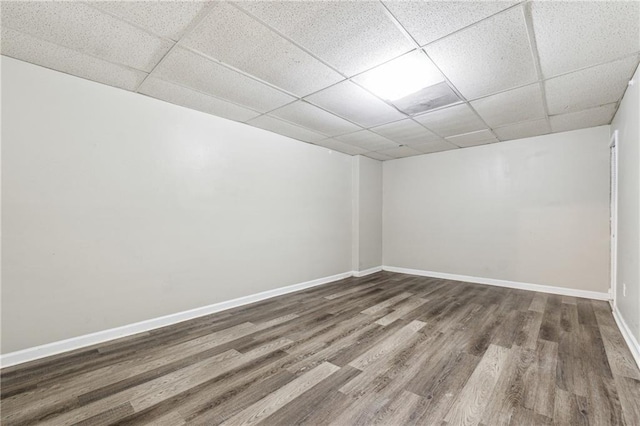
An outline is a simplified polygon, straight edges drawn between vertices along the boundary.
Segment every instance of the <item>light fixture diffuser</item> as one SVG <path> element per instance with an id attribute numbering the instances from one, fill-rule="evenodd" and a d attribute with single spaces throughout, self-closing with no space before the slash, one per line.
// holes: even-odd
<path id="1" fill-rule="evenodd" d="M 422 89 L 444 81 L 444 78 L 437 68 L 422 51 L 415 51 L 393 60 L 360 75 L 352 79 L 366 88 L 378 96 L 389 101 L 394 101 L 405 97 Z"/>

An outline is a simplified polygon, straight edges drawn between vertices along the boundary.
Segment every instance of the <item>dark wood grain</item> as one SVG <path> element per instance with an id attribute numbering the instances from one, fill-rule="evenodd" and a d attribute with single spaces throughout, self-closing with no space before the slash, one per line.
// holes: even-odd
<path id="1" fill-rule="evenodd" d="M 282 425 L 434 425 L 438 424 L 530 425 L 636 425 L 640 424 L 640 374 L 605 302 L 400 274 L 383 272 L 361 278 L 352 278 L 252 304 L 170 326 L 2 370 L 0 377 L 2 388 L 2 425 L 52 424 L 119 425 L 244 424 Z"/>

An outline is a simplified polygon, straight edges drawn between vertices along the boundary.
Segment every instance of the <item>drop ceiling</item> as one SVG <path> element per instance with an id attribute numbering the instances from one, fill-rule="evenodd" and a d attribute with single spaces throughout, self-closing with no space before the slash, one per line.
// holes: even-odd
<path id="1" fill-rule="evenodd" d="M 338 1 L 142 2 L 128 1 L 70 2 L 2 1 L 2 54 L 56 70 L 243 123 L 337 151 L 386 160 L 462 148 L 610 123 L 638 62 L 640 51 L 640 2 L 496 1 L 469 2 L 439 1 Z M 377 96 L 370 82 L 387 69 L 402 74 L 401 62 L 412 61 L 436 77 L 427 88 L 393 101 Z"/>

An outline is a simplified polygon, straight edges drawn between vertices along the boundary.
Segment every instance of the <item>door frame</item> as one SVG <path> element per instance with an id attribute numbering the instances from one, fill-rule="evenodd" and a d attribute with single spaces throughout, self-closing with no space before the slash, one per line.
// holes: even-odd
<path id="1" fill-rule="evenodd" d="M 618 130 L 614 130 L 609 143 L 610 155 L 610 168 L 616 167 L 614 171 L 610 169 L 610 262 L 611 274 L 610 279 L 611 281 L 610 286 L 613 308 L 617 308 L 617 246 L 618 224 L 618 166 L 619 158 L 618 154 L 619 150 L 618 141 Z M 615 156 L 615 162 L 612 160 Z M 616 181 L 611 181 L 613 179 Z"/>

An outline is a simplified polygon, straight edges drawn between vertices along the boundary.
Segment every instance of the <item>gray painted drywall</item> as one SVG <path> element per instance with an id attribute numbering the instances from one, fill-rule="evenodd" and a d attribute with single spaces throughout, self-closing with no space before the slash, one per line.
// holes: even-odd
<path id="1" fill-rule="evenodd" d="M 354 271 L 363 271 L 368 269 L 382 266 L 382 162 L 362 156 L 353 156 L 353 181 L 352 185 L 354 189 L 353 208 L 354 215 L 353 228 L 353 250 L 352 255 Z"/>
<path id="2" fill-rule="evenodd" d="M 241 124 L 8 58 L 2 57 L 2 349 L 5 353 L 123 325 L 351 270 L 351 157 Z"/>
<path id="3" fill-rule="evenodd" d="M 609 126 L 586 129 L 384 162 L 383 239 L 384 265 L 421 270 L 601 292 L 607 292 L 609 287 L 609 152 L 608 148 Z"/>
<path id="4" fill-rule="evenodd" d="M 633 78 L 634 84 L 628 88 L 611 125 L 611 132 L 618 130 L 618 198 L 617 271 L 617 298 L 616 303 L 621 315 L 635 337 L 640 343 L 640 132 L 639 128 L 640 116 L 640 76 L 637 69 Z M 623 287 L 626 283 L 626 297 L 623 292 Z"/>

